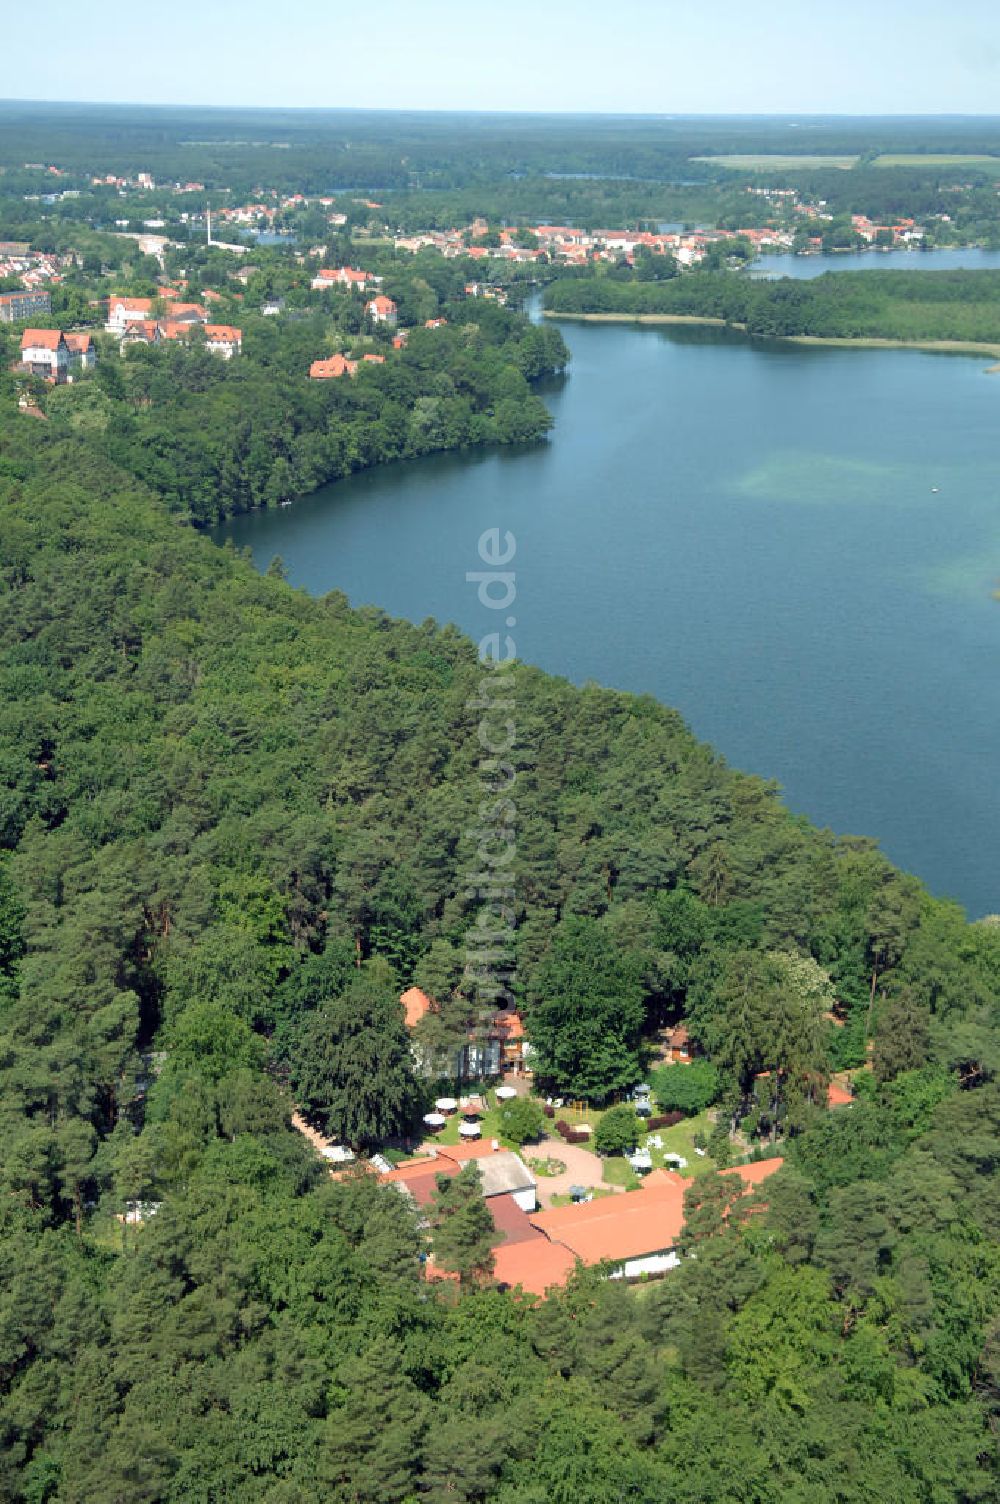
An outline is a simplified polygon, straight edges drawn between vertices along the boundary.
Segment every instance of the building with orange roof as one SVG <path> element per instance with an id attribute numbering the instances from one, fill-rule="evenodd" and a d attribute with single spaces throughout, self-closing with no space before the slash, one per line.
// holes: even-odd
<path id="1" fill-rule="evenodd" d="M 323 380 L 336 379 L 345 375 L 353 377 L 357 370 L 357 362 L 346 359 L 343 355 L 338 353 L 328 358 L 313 361 L 309 370 L 309 378 L 315 380 Z"/>
<path id="2" fill-rule="evenodd" d="M 779 1155 L 731 1168 L 718 1172 L 725 1175 L 735 1176 L 739 1178 L 747 1188 L 755 1188 L 783 1166 L 784 1160 Z"/>
<path id="3" fill-rule="evenodd" d="M 228 360 L 241 351 L 242 345 L 242 332 L 239 327 L 206 323 L 203 327 L 206 348 Z"/>
<path id="4" fill-rule="evenodd" d="M 535 1228 L 535 1237 L 506 1241 L 494 1250 L 494 1278 L 501 1287 L 511 1289 L 519 1287 L 529 1293 L 543 1298 L 552 1288 L 562 1288 L 577 1266 L 576 1256 L 563 1244 L 553 1242 L 543 1233 Z"/>
<path id="5" fill-rule="evenodd" d="M 311 281 L 310 286 L 312 290 L 322 290 L 333 287 L 339 287 L 351 289 L 363 289 L 369 284 L 377 284 L 381 279 L 377 278 L 370 272 L 349 267 L 319 269 Z"/>
<path id="6" fill-rule="evenodd" d="M 158 320 L 156 326 L 158 330 L 160 339 L 172 341 L 189 338 L 194 325 L 190 322 L 168 319 Z"/>
<path id="7" fill-rule="evenodd" d="M 181 322 L 206 324 L 208 320 L 208 310 L 201 304 L 177 301 L 168 301 L 165 310 L 167 318 Z"/>
<path id="8" fill-rule="evenodd" d="M 109 308 L 106 328 L 109 333 L 122 334 L 128 326 L 137 322 L 148 320 L 152 316 L 154 300 L 149 298 L 136 298 L 113 294 L 109 298 Z"/>
<path id="9" fill-rule="evenodd" d="M 831 1081 L 827 1090 L 827 1105 L 830 1109 L 852 1104 L 854 1100 L 853 1093 L 835 1082 Z"/>
<path id="10" fill-rule="evenodd" d="M 406 1026 L 411 1029 L 424 1017 L 430 1012 L 433 1006 L 431 999 L 420 989 L 414 986 L 410 988 L 401 995 L 400 1001 L 403 1006 Z"/>
<path id="11" fill-rule="evenodd" d="M 20 362 L 32 375 L 40 377 L 54 384 L 62 384 L 68 379 L 69 353 L 64 336 L 60 330 L 27 328 L 23 331 L 20 344 Z"/>
<path id="12" fill-rule="evenodd" d="M 384 325 L 391 328 L 395 326 L 397 319 L 397 305 L 392 299 L 382 294 L 378 294 L 365 305 L 365 311 L 373 323 Z"/>
<path id="13" fill-rule="evenodd" d="M 70 366 L 76 366 L 82 369 L 92 369 L 96 363 L 96 351 L 92 336 L 88 333 L 66 333 L 64 337 L 68 352 Z"/>
<path id="14" fill-rule="evenodd" d="M 530 1221 L 554 1243 L 560 1243 L 587 1267 L 607 1261 L 619 1267 L 618 1272 L 625 1278 L 668 1271 L 680 1262 L 676 1249 L 684 1223 L 684 1194 L 692 1180 L 664 1170 L 651 1173 L 639 1189 L 536 1213 Z"/>

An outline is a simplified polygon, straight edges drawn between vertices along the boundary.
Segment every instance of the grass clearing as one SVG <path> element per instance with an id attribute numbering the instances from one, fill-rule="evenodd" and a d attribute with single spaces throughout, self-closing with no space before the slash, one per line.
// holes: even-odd
<path id="1" fill-rule="evenodd" d="M 1000 157 L 986 154 L 931 154 L 909 153 L 887 153 L 876 158 L 873 165 L 879 167 L 977 167 L 1000 173 Z"/>
<path id="2" fill-rule="evenodd" d="M 763 154 L 734 154 L 728 155 L 692 157 L 691 161 L 707 163 L 738 171 L 761 171 L 768 170 L 787 171 L 829 168 L 851 169 L 858 160 L 857 155 Z"/>

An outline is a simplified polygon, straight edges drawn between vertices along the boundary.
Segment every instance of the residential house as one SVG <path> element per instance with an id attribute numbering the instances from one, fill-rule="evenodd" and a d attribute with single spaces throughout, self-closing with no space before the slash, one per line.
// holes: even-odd
<path id="1" fill-rule="evenodd" d="M 381 280 L 368 271 L 347 267 L 333 269 L 325 268 L 319 270 L 312 279 L 310 284 L 311 290 L 322 290 L 333 287 L 363 290 L 369 285 L 377 285 Z"/>
<path id="2" fill-rule="evenodd" d="M 227 360 L 240 353 L 242 346 L 242 332 L 240 328 L 226 325 L 205 324 L 203 330 L 207 349 Z"/>
<path id="3" fill-rule="evenodd" d="M 68 333 L 64 337 L 68 352 L 70 367 L 74 367 L 84 370 L 92 369 L 96 364 L 96 350 L 92 336 L 88 333 Z"/>
<path id="4" fill-rule="evenodd" d="M 452 1060 L 446 1062 L 425 1060 L 422 1051 L 415 1046 L 419 1066 L 429 1074 L 435 1072 L 462 1080 L 482 1080 L 528 1069 L 527 1060 L 530 1049 L 520 1017 L 515 1012 L 502 1012 L 492 1016 L 483 1026 L 470 1019 L 465 1042 L 457 1046 Z M 430 1013 L 436 1011 L 438 1005 L 420 989 L 412 987 L 400 997 L 407 1027 L 411 1032 Z"/>
<path id="5" fill-rule="evenodd" d="M 105 327 L 108 332 L 121 335 L 131 324 L 148 320 L 152 317 L 154 300 L 149 298 L 133 298 L 120 295 L 111 295 L 109 299 L 108 319 Z"/>
<path id="6" fill-rule="evenodd" d="M 166 304 L 165 311 L 166 317 L 174 321 L 192 324 L 196 323 L 207 324 L 209 315 L 207 309 L 201 304 L 186 302 L 171 301 Z"/>
<path id="7" fill-rule="evenodd" d="M 124 326 L 119 338 L 119 348 L 122 355 L 127 346 L 134 344 L 155 344 L 160 342 L 162 336 L 160 327 L 154 319 L 132 320 Z M 179 330 L 183 326 L 177 326 Z"/>
<path id="8" fill-rule="evenodd" d="M 41 314 L 48 315 L 51 311 L 51 297 L 49 291 L 31 290 L 16 290 L 11 292 L 0 293 L 0 322 L 14 323 L 35 317 Z"/>
<path id="9" fill-rule="evenodd" d="M 345 375 L 355 376 L 357 368 L 357 362 L 348 359 L 339 353 L 327 358 L 313 361 L 309 370 L 309 378 L 315 380 L 322 380 L 335 379 Z"/>
<path id="10" fill-rule="evenodd" d="M 55 384 L 62 384 L 67 380 L 69 367 L 69 350 L 61 330 L 26 328 L 21 337 L 21 362 L 33 375 L 41 377 Z"/>
<path id="11" fill-rule="evenodd" d="M 675 1063 L 689 1063 L 693 1057 L 694 1047 L 689 1032 L 684 1024 L 680 1023 L 668 1032 L 666 1036 L 666 1043 L 668 1058 Z"/>
<path id="12" fill-rule="evenodd" d="M 530 1216 L 531 1224 L 546 1234 L 553 1243 L 561 1243 L 587 1267 L 606 1262 L 614 1266 L 612 1277 L 633 1278 L 667 1272 L 680 1262 L 678 1247 L 684 1223 L 684 1194 L 693 1181 L 668 1170 L 653 1170 L 636 1190 L 541 1212 Z M 753 1190 L 783 1165 L 783 1159 L 775 1157 L 723 1172 L 740 1180 L 745 1190 Z"/>
<path id="13" fill-rule="evenodd" d="M 496 1198 L 505 1201 L 509 1198 L 524 1214 L 534 1212 L 537 1206 L 536 1181 L 518 1154 L 483 1140 L 451 1146 L 432 1146 L 430 1157 L 417 1159 L 396 1167 L 381 1177 L 385 1182 L 398 1185 L 419 1206 L 425 1206 L 433 1194 L 438 1174 L 453 1179 L 471 1160 L 476 1162 L 480 1172 L 483 1197 L 490 1203 Z"/>
<path id="14" fill-rule="evenodd" d="M 626 1278 L 665 1272 L 681 1262 L 677 1249 L 684 1222 L 684 1194 L 692 1181 L 667 1170 L 654 1170 L 635 1191 L 543 1211 L 531 1217 L 532 1224 L 547 1235 L 551 1241 L 560 1243 L 587 1267 L 608 1261 Z"/>
<path id="15" fill-rule="evenodd" d="M 365 305 L 365 311 L 374 324 L 382 324 L 390 328 L 394 328 L 397 320 L 397 305 L 393 300 L 379 293 Z"/>

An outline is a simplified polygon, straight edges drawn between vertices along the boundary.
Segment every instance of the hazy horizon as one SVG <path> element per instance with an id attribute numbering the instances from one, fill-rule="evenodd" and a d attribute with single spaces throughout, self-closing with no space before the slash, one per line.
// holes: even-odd
<path id="1" fill-rule="evenodd" d="M 119 0 L 80 7 L 76 0 L 53 0 L 46 14 L 46 51 L 30 74 L 44 86 L 29 97 L 36 101 L 212 108 L 337 108 L 534 114 L 687 115 L 988 115 L 995 113 L 1000 77 L 1000 16 L 991 0 L 968 0 L 948 12 L 929 0 L 883 0 L 878 6 L 845 0 L 826 18 L 804 0 L 773 0 L 764 16 L 727 0 L 700 14 L 674 0 L 635 0 L 626 18 L 559 0 L 542 5 L 510 0 L 500 16 L 473 17 L 455 0 L 427 0 L 419 9 L 400 0 L 386 0 L 376 21 L 369 12 L 307 2 L 279 21 L 262 0 L 245 0 L 238 17 L 182 0 L 170 12 L 171 37 L 184 39 L 176 47 L 155 39 L 144 49 L 142 22 Z M 109 44 L 116 38 L 135 39 L 124 51 L 130 89 L 142 85 L 137 99 L 109 99 L 110 89 L 81 88 L 81 81 L 109 77 Z M 9 57 L 35 56 L 36 17 L 22 10 L 4 26 Z"/>

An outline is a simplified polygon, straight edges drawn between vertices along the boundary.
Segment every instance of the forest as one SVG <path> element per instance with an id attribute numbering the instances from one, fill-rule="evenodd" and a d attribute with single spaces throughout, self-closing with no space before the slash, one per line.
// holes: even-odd
<path id="1" fill-rule="evenodd" d="M 717 319 L 758 336 L 810 336 L 822 338 L 980 341 L 1000 341 L 1000 271 L 891 271 L 831 272 L 812 279 L 754 279 L 730 270 L 700 270 L 660 281 L 645 281 L 628 273 L 560 277 L 545 289 L 545 307 L 553 313 L 607 313 L 628 316 L 664 314 Z"/>
<path id="2" fill-rule="evenodd" d="M 201 450 L 182 489 L 173 477 L 203 396 L 209 435 L 222 435 L 228 382 L 255 392 L 254 360 L 195 369 L 201 394 L 159 353 L 78 388 L 109 408 L 106 422 L 18 414 L 10 377 L 0 377 L 0 1494 L 25 1504 L 492 1501 L 502 1504 L 787 1504 L 955 1504 L 996 1498 L 1000 1401 L 1000 929 L 931 896 L 862 838 L 839 838 L 787 813 L 773 784 L 733 771 L 658 702 L 511 667 L 517 710 L 516 990 L 545 1080 L 605 1099 L 638 1078 L 652 1029 L 682 1017 L 715 1066 L 726 1106 L 786 1157 L 762 1201 L 729 1209 L 727 1192 L 703 1190 L 689 1205 L 684 1262 L 666 1280 L 631 1289 L 588 1272 L 541 1304 L 478 1285 L 440 1290 L 421 1278 L 425 1233 L 394 1190 L 361 1173 L 334 1183 L 289 1122 L 293 1092 L 360 1146 L 396 1142 L 422 1101 L 395 999 L 409 982 L 460 999 L 466 936 L 477 910 L 467 879 L 482 821 L 477 649 L 454 629 L 404 624 L 334 593 L 315 601 L 184 524 L 200 513 Z M 851 1109 L 828 1114 L 801 1085 L 865 1060 L 872 1056 Z M 768 1123 L 746 1101 L 749 1085 L 770 1068 L 789 1082 Z M 483 347 L 505 381 L 520 338 L 502 319 Z M 438 378 L 430 336 L 464 339 L 459 322 L 415 342 L 413 380 Z M 124 1219 L 135 1204 L 155 1208 L 140 1228 Z M 335 402 L 371 402 L 361 380 Z M 817 1027 L 820 997 L 842 1016 Z"/>

